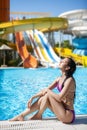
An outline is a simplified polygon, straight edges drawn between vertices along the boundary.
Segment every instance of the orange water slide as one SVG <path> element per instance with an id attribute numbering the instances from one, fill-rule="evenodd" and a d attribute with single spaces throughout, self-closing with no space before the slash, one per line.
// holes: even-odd
<path id="1" fill-rule="evenodd" d="M 26 45 L 24 41 L 23 35 L 22 32 L 17 32 L 16 34 L 15 32 L 16 42 L 17 50 L 19 54 L 23 61 L 23 64 L 24 68 L 37 68 L 38 64 L 38 62 L 36 58 L 28 52 Z"/>

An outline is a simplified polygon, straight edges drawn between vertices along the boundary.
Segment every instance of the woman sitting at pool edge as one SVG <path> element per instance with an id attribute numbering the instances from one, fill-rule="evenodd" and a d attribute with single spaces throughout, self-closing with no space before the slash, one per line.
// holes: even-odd
<path id="1" fill-rule="evenodd" d="M 28 102 L 28 109 L 23 112 L 17 116 L 10 120 L 13 121 L 23 121 L 25 116 L 37 110 L 39 111 L 35 114 L 29 119 L 34 120 L 42 119 L 42 115 L 46 108 L 48 108 L 55 114 L 58 119 L 59 120 L 64 123 L 72 123 L 75 119 L 74 104 L 75 92 L 76 84 L 73 75 L 76 69 L 76 65 L 72 58 L 63 58 L 65 59 L 61 60 L 58 66 L 62 73 L 62 75 L 55 80 L 51 85 L 44 89 L 43 90 L 32 97 L 30 99 Z M 58 94 L 52 91 L 56 86 L 59 92 Z M 33 99 L 38 97 L 38 100 L 34 103 L 32 103 Z"/>

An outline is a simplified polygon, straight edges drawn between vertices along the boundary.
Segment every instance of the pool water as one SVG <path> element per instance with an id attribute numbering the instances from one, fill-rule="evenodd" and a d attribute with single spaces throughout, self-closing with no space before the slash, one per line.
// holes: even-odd
<path id="1" fill-rule="evenodd" d="M 9 68 L 7 69 L 0 69 L 0 120 L 7 120 L 15 116 L 26 109 L 27 105 L 27 101 L 28 101 L 30 97 L 42 89 L 46 87 L 52 83 L 61 73 L 59 69 L 55 68 L 41 68 L 33 69 L 15 68 Z M 87 68 L 78 67 L 74 75 L 74 76 L 76 80 L 76 96 L 75 103 L 74 105 L 76 114 L 87 114 Z M 43 117 L 51 117 L 56 116 L 48 109 L 44 112 Z M 54 91 L 56 92 L 57 90 L 55 89 Z"/>

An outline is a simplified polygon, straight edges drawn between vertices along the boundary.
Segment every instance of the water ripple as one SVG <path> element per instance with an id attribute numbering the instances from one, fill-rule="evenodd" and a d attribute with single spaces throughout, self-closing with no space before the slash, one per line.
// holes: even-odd
<path id="1" fill-rule="evenodd" d="M 52 83 L 54 79 L 60 75 L 60 71 L 58 69 L 48 68 L 29 69 L 23 69 L 19 68 L 21 69 L 8 69 L 0 70 L 0 76 L 1 74 L 0 83 L 0 120 L 5 120 L 9 119 L 13 117 L 21 112 L 26 109 L 27 105 L 27 101 L 28 101 L 30 97 L 42 89 L 46 87 Z M 76 72 L 74 75 L 74 76 L 76 80 L 76 93 L 75 106 L 74 104 L 76 114 L 87 114 L 87 68 L 77 68 Z M 51 111 L 47 109 L 44 113 L 43 116 L 46 117 L 50 117 L 55 116 Z M 57 92 L 57 90 L 53 90 L 56 92 Z"/>

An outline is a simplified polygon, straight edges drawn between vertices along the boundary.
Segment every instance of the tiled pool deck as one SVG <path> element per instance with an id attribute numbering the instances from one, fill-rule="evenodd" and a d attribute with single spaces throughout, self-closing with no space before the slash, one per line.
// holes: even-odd
<path id="1" fill-rule="evenodd" d="M 70 124 L 65 124 L 59 121 L 55 118 L 50 119 L 38 120 L 22 121 L 23 122 L 19 121 L 14 122 L 6 121 L 0 121 L 0 130 L 87 130 L 87 115 L 77 115 L 76 117 L 76 121 L 74 123 Z"/>

